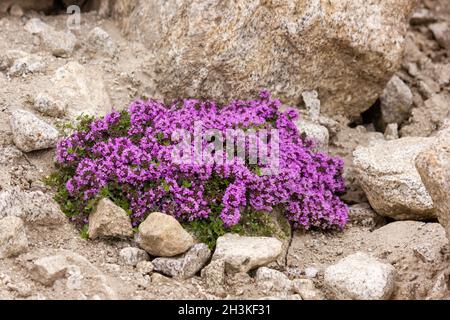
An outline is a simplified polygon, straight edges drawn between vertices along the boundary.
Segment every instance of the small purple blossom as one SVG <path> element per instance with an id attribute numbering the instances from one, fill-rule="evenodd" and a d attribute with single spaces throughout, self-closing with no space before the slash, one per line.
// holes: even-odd
<path id="1" fill-rule="evenodd" d="M 301 136 L 294 122 L 299 114 L 293 109 L 283 112 L 279 110 L 282 102 L 271 98 L 269 91 L 262 91 L 259 99 L 247 101 L 237 100 L 225 106 L 218 107 L 215 102 L 192 99 L 177 101 L 168 106 L 154 100 L 133 102 L 125 113 L 114 111 L 103 118 L 92 121 L 87 130 L 76 132 L 58 143 L 56 157 L 58 164 L 71 170 L 73 174 L 66 184 L 67 191 L 71 196 L 88 201 L 98 196 L 103 188 L 113 185 L 119 188 L 122 195 L 128 200 L 134 226 L 138 226 L 149 213 L 159 210 L 185 221 L 209 218 L 213 207 L 221 207 L 220 217 L 226 227 L 236 225 L 247 208 L 258 211 L 270 211 L 280 207 L 294 227 L 342 228 L 347 222 L 348 209 L 338 196 L 345 188 L 342 176 L 343 160 L 313 151 L 313 142 Z M 279 172 L 275 175 L 261 175 L 258 171 L 267 165 L 259 162 L 256 167 L 248 164 L 244 161 L 195 163 L 173 163 L 171 154 L 176 144 L 170 139 L 175 131 L 182 129 L 193 135 L 196 121 L 202 121 L 204 130 L 213 129 L 223 133 L 232 128 L 247 130 L 256 128 L 277 129 L 279 133 Z M 211 193 L 211 185 L 217 181 L 226 183 L 218 193 Z M 125 129 L 119 128 L 124 116 L 129 118 Z M 250 148 L 248 140 L 244 148 Z"/>

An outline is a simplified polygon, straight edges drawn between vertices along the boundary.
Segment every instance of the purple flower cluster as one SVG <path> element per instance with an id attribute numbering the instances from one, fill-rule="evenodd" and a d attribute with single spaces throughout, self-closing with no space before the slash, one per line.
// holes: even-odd
<path id="1" fill-rule="evenodd" d="M 81 130 L 60 141 L 57 148 L 57 162 L 64 167 L 73 169 L 72 174 L 65 187 L 72 197 L 87 201 L 98 196 L 102 189 L 111 187 L 118 188 L 129 203 L 134 225 L 138 225 L 150 213 L 157 210 L 164 212 L 184 221 L 208 218 L 214 208 L 220 208 L 220 217 L 225 226 L 232 226 L 238 223 L 246 207 L 256 211 L 271 211 L 277 208 L 282 209 L 294 227 L 342 228 L 347 222 L 348 209 L 337 195 L 345 190 L 342 176 L 343 160 L 313 151 L 313 142 L 301 136 L 294 122 L 298 115 L 296 111 L 280 111 L 281 101 L 271 98 L 267 92 L 262 92 L 259 99 L 248 101 L 233 101 L 228 105 L 219 107 L 214 102 L 191 99 L 175 101 L 169 107 L 155 100 L 133 102 L 126 112 L 113 112 L 103 118 L 94 120 L 86 130 Z M 262 175 L 259 171 L 269 165 L 262 162 L 249 165 L 246 161 L 200 162 L 175 163 L 172 158 L 177 142 L 172 139 L 174 132 L 183 129 L 193 136 L 195 123 L 200 121 L 204 130 L 214 129 L 224 133 L 229 129 L 249 130 L 254 129 L 276 129 L 279 134 L 279 169 L 276 175 Z M 203 140 L 202 149 L 209 144 Z M 250 148 L 248 139 L 245 148 Z"/>

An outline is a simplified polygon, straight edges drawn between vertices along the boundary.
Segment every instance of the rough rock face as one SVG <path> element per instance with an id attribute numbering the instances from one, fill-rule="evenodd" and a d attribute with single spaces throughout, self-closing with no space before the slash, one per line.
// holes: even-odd
<path id="1" fill-rule="evenodd" d="M 10 216 L 0 219 L 0 259 L 16 256 L 28 250 L 28 241 L 23 221 L 19 217 Z"/>
<path id="2" fill-rule="evenodd" d="M 391 123 L 399 123 L 399 124 L 408 119 L 413 102 L 413 96 L 411 90 L 399 77 L 395 76 L 389 81 L 380 99 L 381 103 L 382 124 L 384 128 Z"/>
<path id="3" fill-rule="evenodd" d="M 45 194 L 40 191 L 32 191 L 28 192 L 22 191 L 19 188 L 15 187 L 10 189 L 0 191 L 0 217 L 11 216 L 19 217 L 27 223 L 39 225 L 54 225 L 61 224 L 64 220 L 64 216 L 59 207 L 49 194 Z"/>
<path id="4" fill-rule="evenodd" d="M 25 267 L 29 269 L 32 278 L 46 286 L 55 286 L 58 281 L 61 281 L 63 286 L 65 287 L 64 294 L 70 297 L 78 297 L 78 299 L 118 299 L 117 293 L 114 289 L 112 284 L 104 274 L 94 266 L 84 257 L 70 251 L 64 250 L 55 250 L 54 254 L 49 254 L 49 250 L 42 250 L 28 254 L 22 259 Z"/>
<path id="5" fill-rule="evenodd" d="M 373 104 L 399 65 L 407 19 L 415 5 L 416 0 L 383 1 L 345 0 L 333 2 L 322 0 L 259 1 L 225 2 L 217 0 L 175 1 L 158 0 L 142 1 L 126 6 L 121 0 L 115 6 L 123 17 L 122 26 L 124 33 L 149 45 L 155 54 L 151 67 L 155 74 L 155 81 L 160 92 L 166 98 L 176 98 L 183 96 L 201 96 L 216 99 L 223 102 L 235 98 L 242 99 L 252 97 L 262 88 L 268 88 L 286 103 L 294 105 L 299 103 L 302 91 L 317 90 L 321 99 L 323 112 L 330 114 L 342 113 L 351 116 L 357 116 Z"/>
<path id="6" fill-rule="evenodd" d="M 412 254 L 424 262 L 429 263 L 435 263 L 440 261 L 443 257 L 442 252 L 447 243 L 445 235 L 445 231 L 439 223 L 426 223 L 414 221 L 396 221 L 380 228 L 374 231 L 367 237 L 369 249 L 381 257 L 388 257 L 389 255 L 405 257 Z"/>
<path id="7" fill-rule="evenodd" d="M 433 140 L 432 138 L 408 137 L 396 140 L 376 143 L 371 146 L 358 148 L 354 153 L 354 162 L 355 170 L 361 186 L 365 192 L 372 207 L 375 211 L 381 215 L 386 216 L 399 220 L 415 219 L 422 220 L 434 217 L 433 202 L 421 180 L 414 163 L 416 156 L 422 151 L 429 147 Z"/>
<path id="8" fill-rule="evenodd" d="M 380 262 L 367 254 L 362 252 L 358 252 L 343 259 L 336 264 L 329 267 L 325 270 L 324 279 L 325 285 L 336 294 L 338 298 L 346 299 L 367 300 L 382 300 L 389 299 L 393 292 L 394 288 L 396 271 L 392 265 Z"/>
<path id="9" fill-rule="evenodd" d="M 26 110 L 16 110 L 12 113 L 10 122 L 14 143 L 18 148 L 24 152 L 27 152 L 44 149 L 55 147 L 59 134 L 57 130 L 53 127 Z"/>
<path id="10" fill-rule="evenodd" d="M 141 223 L 139 227 L 139 245 L 150 254 L 154 256 L 165 257 L 171 257 L 186 252 L 193 244 L 193 237 L 186 231 L 174 217 L 163 213 L 155 212 L 149 215 L 144 222 Z"/>
<path id="11" fill-rule="evenodd" d="M 102 78 L 99 76 L 90 72 L 83 66 L 76 62 L 70 62 L 57 70 L 51 80 L 52 84 L 49 94 L 53 96 L 59 96 L 67 106 L 67 112 L 69 116 L 74 117 L 83 114 L 98 116 L 102 116 L 111 110 L 111 101 Z"/>
<path id="12" fill-rule="evenodd" d="M 201 271 L 201 276 L 205 283 L 207 288 L 212 291 L 216 293 L 224 293 L 224 288 L 226 276 L 225 273 L 225 260 L 214 260 L 204 268 Z"/>
<path id="13" fill-rule="evenodd" d="M 416 166 L 423 181 L 434 202 L 434 203 L 439 221 L 444 227 L 447 233 L 447 236 L 450 240 L 450 129 L 446 129 L 441 134 L 432 146 L 432 147 L 418 155 L 416 159 Z"/>
<path id="14" fill-rule="evenodd" d="M 116 205 L 109 199 L 104 198 L 100 200 L 95 209 L 89 216 L 89 227 L 88 231 L 90 239 L 105 237 L 109 237 L 124 238 L 133 236 L 133 232 L 130 218 L 124 210 Z"/>
<path id="15" fill-rule="evenodd" d="M 211 255 L 211 252 L 206 244 L 200 243 L 193 246 L 185 253 L 178 257 L 158 258 L 154 259 L 152 262 L 154 266 L 154 270 L 176 278 L 183 279 L 187 279 L 194 276 L 205 264 L 209 259 Z"/>
<path id="16" fill-rule="evenodd" d="M 132 247 L 126 247 L 128 248 L 123 248 L 119 253 L 119 263 L 123 265 L 136 266 L 137 266 L 139 262 L 150 260 L 148 255 L 145 251 L 138 248 Z"/>
<path id="17" fill-rule="evenodd" d="M 262 267 L 257 270 L 255 278 L 256 283 L 258 287 L 266 293 L 279 292 L 285 293 L 291 291 L 292 287 L 292 283 L 287 276 L 279 271 L 265 267 Z"/>
<path id="18" fill-rule="evenodd" d="M 221 259 L 225 260 L 226 266 L 227 273 L 246 272 L 255 268 L 266 265 L 276 260 L 282 251 L 282 242 L 275 238 L 263 237 L 245 237 L 229 233 L 217 239 L 217 244 L 216 249 L 211 260 L 217 260 Z"/>
<path id="19" fill-rule="evenodd" d="M 74 34 L 67 30 L 65 31 L 58 31 L 53 28 L 37 18 L 34 18 L 26 23 L 25 29 L 32 34 L 37 35 L 40 39 L 44 48 L 50 51 L 54 56 L 59 57 L 67 57 L 71 56 L 75 48 L 76 44 L 76 38 Z"/>

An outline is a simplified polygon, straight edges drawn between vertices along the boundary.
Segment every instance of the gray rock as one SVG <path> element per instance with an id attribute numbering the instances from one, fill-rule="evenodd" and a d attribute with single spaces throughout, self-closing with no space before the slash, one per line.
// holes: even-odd
<path id="1" fill-rule="evenodd" d="M 201 276 L 205 283 L 207 288 L 215 292 L 220 291 L 224 292 L 225 278 L 225 260 L 214 260 L 204 268 L 201 271 Z"/>
<path id="2" fill-rule="evenodd" d="M 21 18 L 24 14 L 24 12 L 20 5 L 17 4 L 13 4 L 10 9 L 10 14 L 11 16 Z"/>
<path id="3" fill-rule="evenodd" d="M 230 273 L 245 272 L 268 264 L 277 260 L 278 257 L 282 251 L 282 242 L 275 238 L 265 237 L 246 237 L 235 234 L 228 233 L 223 236 L 218 238 L 215 252 L 214 252 L 212 260 L 224 260 L 226 264 L 226 272 Z"/>
<path id="4" fill-rule="evenodd" d="M 391 123 L 387 125 L 384 134 L 384 136 L 386 140 L 395 140 L 399 138 L 398 125 L 397 123 Z"/>
<path id="5" fill-rule="evenodd" d="M 51 80 L 51 87 L 48 92 L 51 96 L 60 98 L 67 107 L 67 115 L 73 119 L 82 114 L 94 116 L 103 116 L 111 111 L 111 101 L 102 78 L 98 73 L 88 69 L 76 62 L 70 62 L 57 70 Z"/>
<path id="6" fill-rule="evenodd" d="M 152 262 L 148 261 L 139 261 L 136 266 L 136 270 L 142 274 L 145 275 L 150 275 L 153 273 L 154 269 Z"/>
<path id="7" fill-rule="evenodd" d="M 440 263 L 444 257 L 443 253 L 448 241 L 446 238 L 445 229 L 438 223 L 427 223 L 412 221 L 396 221 L 373 231 L 367 238 L 369 244 L 368 247 L 371 251 L 376 252 L 379 257 L 383 257 L 387 254 L 397 257 L 409 257 L 414 256 L 426 263 Z"/>
<path id="8" fill-rule="evenodd" d="M 440 46 L 446 49 L 450 50 L 450 27 L 447 22 L 438 22 L 440 23 L 435 23 L 430 25 L 429 27 Z"/>
<path id="9" fill-rule="evenodd" d="M 450 240 L 450 129 L 442 130 L 436 140 L 430 148 L 420 153 L 416 159 L 416 166 L 421 178 L 432 198 L 435 205 L 437 217 L 446 230 L 448 239 Z"/>
<path id="10" fill-rule="evenodd" d="M 183 279 L 187 279 L 193 277 L 196 273 L 200 271 L 201 269 L 211 257 L 211 252 L 206 244 L 200 243 L 194 245 L 185 253 L 180 256 L 174 257 L 155 258 L 152 262 L 154 266 L 154 270 L 170 276 L 176 278 Z"/>
<path id="11" fill-rule="evenodd" d="M 34 108 L 38 111 L 44 115 L 54 117 L 63 117 L 66 113 L 67 108 L 67 104 L 64 100 L 57 96 L 55 97 L 50 94 L 46 93 L 41 93 L 36 96 L 34 103 Z"/>
<path id="12" fill-rule="evenodd" d="M 4 218 L 0 219 L 0 259 L 12 257 L 22 254 L 28 250 L 28 239 L 25 231 L 25 227 L 23 222 L 19 217 L 9 216 Z"/>
<path id="13" fill-rule="evenodd" d="M 42 58 L 36 55 L 26 55 L 26 56 L 18 59 L 14 61 L 8 72 L 9 77 L 14 77 L 27 75 L 40 72 L 44 70 L 46 66 Z"/>
<path id="14" fill-rule="evenodd" d="M 69 31 L 57 31 L 52 27 L 43 22 L 37 18 L 31 18 L 25 26 L 25 29 L 32 34 L 37 35 L 40 39 L 44 48 L 50 51 L 54 56 L 59 57 L 70 57 L 74 51 L 77 41 L 75 35 Z"/>
<path id="15" fill-rule="evenodd" d="M 305 268 L 305 276 L 309 278 L 316 278 L 318 273 L 319 273 L 319 270 L 317 268 L 313 267 L 309 267 Z"/>
<path id="16" fill-rule="evenodd" d="M 164 213 L 154 212 L 149 215 L 144 222 L 141 223 L 139 227 L 139 245 L 151 255 L 159 257 L 172 257 L 183 253 L 193 246 L 194 241 L 191 235 L 186 231 L 183 228 L 177 220 L 173 217 Z"/>
<path id="17" fill-rule="evenodd" d="M 168 100 L 182 96 L 199 96 L 227 102 L 235 98 L 254 98 L 259 88 L 268 88 L 276 96 L 282 96 L 286 104 L 297 105 L 303 91 L 314 89 L 321 93 L 322 109 L 325 114 L 343 114 L 354 117 L 370 107 L 377 98 L 391 76 L 398 68 L 403 53 L 402 45 L 407 28 L 409 15 L 415 6 L 415 0 L 384 1 L 378 0 L 374 2 L 343 0 L 335 2 L 330 6 L 328 2 L 304 0 L 298 1 L 279 1 L 273 6 L 262 5 L 260 1 L 222 2 L 216 0 L 176 1 L 157 0 L 147 1 L 140 0 L 131 5 L 116 6 L 115 10 L 120 12 L 122 31 L 130 37 L 143 42 L 156 54 L 149 67 L 154 74 L 156 87 Z M 349 57 L 350 52 L 357 52 L 357 61 Z"/>
<path id="18" fill-rule="evenodd" d="M 133 232 L 130 217 L 124 210 L 116 205 L 110 200 L 106 198 L 102 198 L 97 205 L 93 212 L 89 216 L 89 224 L 88 233 L 90 239 L 102 238 L 106 238 L 110 237 L 115 238 L 127 238 L 133 236 Z"/>
<path id="19" fill-rule="evenodd" d="M 22 191 L 17 187 L 12 188 L 0 191 L 0 217 L 13 216 L 20 217 L 24 222 L 35 225 L 45 225 L 45 226 L 61 224 L 64 220 L 64 216 L 59 207 L 50 195 L 46 194 L 41 191 L 32 191 L 28 192 Z"/>
<path id="20" fill-rule="evenodd" d="M 73 252 L 65 250 L 50 250 L 46 249 L 28 254 L 22 259 L 24 264 L 29 270 L 31 278 L 40 283 L 46 286 L 53 286 L 55 282 L 62 281 L 66 288 L 61 293 L 61 297 L 67 297 L 71 298 L 80 296 L 80 294 L 86 299 L 119 299 L 119 296 L 115 289 L 115 284 L 108 279 L 103 273 L 94 266 L 84 257 Z M 116 286 L 120 284 L 116 279 Z"/>
<path id="21" fill-rule="evenodd" d="M 356 176 L 372 207 L 378 214 L 398 220 L 404 220 L 413 219 L 423 220 L 435 217 L 433 202 L 421 180 L 414 163 L 416 156 L 431 145 L 433 138 L 408 137 L 390 141 L 376 143 L 368 147 L 361 147 L 355 150 L 354 154 L 354 164 Z"/>
<path id="22" fill-rule="evenodd" d="M 14 143 L 22 152 L 27 152 L 44 149 L 52 148 L 56 145 L 59 135 L 58 131 L 50 125 L 29 112 L 24 110 L 16 110 L 12 112 L 10 122 Z"/>
<path id="23" fill-rule="evenodd" d="M 257 270 L 255 278 L 256 283 L 259 289 L 261 289 L 264 293 L 275 292 L 288 293 L 292 290 L 292 285 L 291 281 L 286 275 L 279 271 L 264 267 L 262 267 Z"/>
<path id="24" fill-rule="evenodd" d="M 296 279 L 292 281 L 292 283 L 293 291 L 299 294 L 303 300 L 323 300 L 324 298 L 322 293 L 318 290 L 316 288 L 313 281 L 309 279 Z"/>
<path id="25" fill-rule="evenodd" d="M 361 204 L 356 204 L 349 207 L 349 223 L 356 225 L 361 225 L 359 226 L 367 227 L 373 230 L 378 226 L 383 225 L 385 222 L 383 217 L 379 215 L 372 209 L 368 203 L 359 203 Z"/>
<path id="26" fill-rule="evenodd" d="M 329 133 L 327 128 L 319 124 L 314 123 L 310 121 L 300 119 L 295 121 L 295 123 L 300 133 L 305 135 L 309 138 L 315 141 L 316 145 L 315 149 L 324 152 L 328 152 L 329 138 Z"/>
<path id="27" fill-rule="evenodd" d="M 367 254 L 362 252 L 358 252 L 347 257 L 341 260 L 336 264 L 326 268 L 324 276 L 324 282 L 327 287 L 335 293 L 338 298 L 344 299 L 367 300 L 385 300 L 390 298 L 394 289 L 396 272 L 393 266 L 379 261 Z"/>
<path id="28" fill-rule="evenodd" d="M 0 165 L 4 165 L 13 163 L 15 160 L 23 156 L 23 154 L 20 150 L 13 146 L 6 146 L 8 147 L 0 148 Z"/>
<path id="29" fill-rule="evenodd" d="M 88 45 L 90 50 L 104 54 L 108 56 L 113 57 L 118 54 L 118 48 L 116 44 L 111 37 L 106 31 L 99 27 L 94 27 L 96 28 L 92 29 L 88 36 Z"/>
<path id="30" fill-rule="evenodd" d="M 302 97 L 305 104 L 306 109 L 308 113 L 309 118 L 314 122 L 318 121 L 320 115 L 321 107 L 321 103 L 319 99 L 318 100 L 318 95 L 317 91 L 306 91 L 302 93 Z"/>
<path id="31" fill-rule="evenodd" d="M 139 262 L 150 260 L 148 255 L 145 251 L 138 248 L 132 247 L 128 247 L 120 250 L 119 255 L 119 263 L 123 265 L 136 266 L 137 266 Z"/>
<path id="32" fill-rule="evenodd" d="M 395 76 L 389 81 L 380 99 L 381 103 L 381 108 L 382 120 L 385 126 L 390 123 L 396 123 L 400 124 L 409 118 L 410 112 L 413 102 L 413 96 L 411 90 L 399 77 Z"/>

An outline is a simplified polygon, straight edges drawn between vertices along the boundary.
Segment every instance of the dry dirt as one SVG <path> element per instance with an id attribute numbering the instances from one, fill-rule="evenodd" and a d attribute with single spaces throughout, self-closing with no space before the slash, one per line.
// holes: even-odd
<path id="1" fill-rule="evenodd" d="M 47 66 L 42 72 L 21 77 L 7 78 L 5 73 L 0 72 L 0 148 L 12 145 L 9 123 L 9 113 L 18 106 L 31 110 L 29 104 L 30 98 L 46 88 L 55 70 L 71 61 L 77 61 L 86 67 L 90 73 L 100 74 L 104 80 L 114 108 L 123 109 L 133 98 L 153 96 L 152 80 L 145 70 L 149 60 L 147 51 L 142 44 L 125 39 L 112 20 L 99 17 L 94 12 L 82 14 L 81 30 L 75 32 L 78 40 L 77 51 L 69 58 L 57 58 L 35 46 L 35 38 L 24 30 L 24 24 L 31 17 L 38 17 L 59 30 L 64 28 L 67 19 L 64 15 L 44 16 L 37 13 L 28 13 L 23 17 L 13 17 L 0 13 L 0 52 L 15 49 L 40 55 Z M 430 297 L 433 286 L 443 277 L 448 280 L 448 269 L 450 258 L 448 246 L 443 246 L 438 259 L 432 262 L 425 262 L 415 255 L 413 249 L 386 248 L 377 238 L 374 229 L 351 224 L 341 233 L 295 232 L 287 258 L 288 262 L 285 272 L 292 278 L 304 276 L 304 268 L 314 266 L 320 271 L 314 280 L 318 288 L 322 289 L 327 298 L 333 299 L 332 294 L 322 288 L 323 268 L 350 254 L 360 250 L 370 251 L 386 261 L 393 263 L 400 275 L 394 299 L 417 299 Z M 140 274 L 134 267 L 121 266 L 118 262 L 119 249 L 134 243 L 123 241 L 84 241 L 73 225 L 66 221 L 61 227 L 45 227 L 27 226 L 30 247 L 29 251 L 66 249 L 84 256 L 107 277 L 108 284 L 117 292 L 118 297 L 126 299 L 174 299 L 259 298 L 265 295 L 254 288 L 252 277 L 239 275 L 238 280 L 230 279 L 226 295 L 218 297 L 209 292 L 199 276 L 183 281 Z M 0 299 L 83 299 L 64 290 L 64 285 L 58 282 L 52 287 L 46 287 L 31 279 L 23 259 L 0 259 Z M 24 190 L 42 190 L 50 192 L 40 180 L 53 170 L 53 150 L 29 153 L 7 164 L 0 164 L 0 190 L 9 185 L 18 185 Z M 345 121 L 340 121 L 339 133 L 332 137 L 331 152 L 346 157 L 346 163 L 351 164 L 351 153 L 355 147 L 373 138 L 380 138 L 381 134 L 374 132 L 373 125 L 361 123 L 365 129 L 350 129 Z M 110 34 L 119 47 L 119 54 L 113 59 L 87 51 L 85 46 L 87 34 L 96 26 L 100 26 Z M 433 62 L 450 63 L 448 55 L 436 53 L 436 45 L 429 33 L 419 26 L 411 28 L 409 39 L 415 44 L 422 47 L 425 54 L 433 55 Z M 345 196 L 349 203 L 357 203 L 366 199 L 351 175 L 351 165 L 346 173 L 352 190 Z M 408 135 L 423 135 L 419 131 L 427 120 L 418 117 L 409 121 L 416 126 L 408 131 Z M 401 74 L 415 88 L 414 80 L 402 70 Z M 432 9 L 437 7 L 439 1 L 427 1 Z M 440 5 L 448 7 L 447 0 L 442 0 Z M 55 123 L 55 118 L 45 118 L 48 122 Z M 445 14 L 445 10 L 438 10 L 436 14 Z M 443 91 L 449 92 L 448 85 Z"/>

